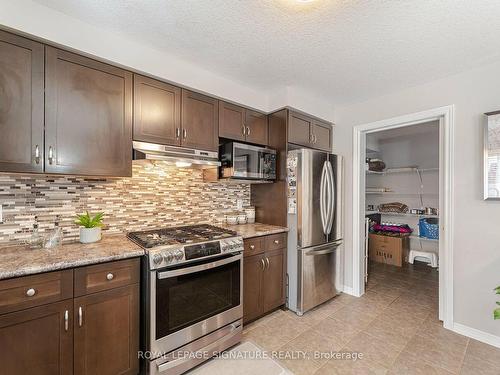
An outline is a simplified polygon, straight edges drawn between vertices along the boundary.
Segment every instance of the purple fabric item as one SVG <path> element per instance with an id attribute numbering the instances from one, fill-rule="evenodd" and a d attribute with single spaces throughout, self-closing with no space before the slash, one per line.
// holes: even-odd
<path id="1" fill-rule="evenodd" d="M 373 226 L 373 230 L 377 232 L 381 232 L 400 233 L 412 233 L 412 229 L 408 226 L 387 225 L 376 224 Z"/>

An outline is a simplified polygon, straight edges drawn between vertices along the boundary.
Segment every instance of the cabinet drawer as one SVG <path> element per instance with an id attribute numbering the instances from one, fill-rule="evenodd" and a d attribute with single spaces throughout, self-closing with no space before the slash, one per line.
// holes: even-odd
<path id="1" fill-rule="evenodd" d="M 244 256 L 251 256 L 257 254 L 263 253 L 264 251 L 263 241 L 262 237 L 254 237 L 256 238 L 252 238 L 246 239 L 244 241 Z"/>
<path id="2" fill-rule="evenodd" d="M 139 282 L 140 272 L 140 267 L 139 258 L 130 259 L 106 263 L 88 266 L 75 269 L 75 296 L 80 296 L 97 292 L 111 289 Z"/>
<path id="3" fill-rule="evenodd" d="M 286 233 L 280 233 L 278 234 L 270 235 L 265 237 L 265 247 L 266 251 L 269 251 L 277 249 L 285 248 L 287 244 L 287 237 Z"/>
<path id="4" fill-rule="evenodd" d="M 0 314 L 16 311 L 55 302 L 73 297 L 73 270 L 65 270 L 63 271 L 51 272 L 42 274 L 26 276 L 17 278 L 0 281 Z"/>

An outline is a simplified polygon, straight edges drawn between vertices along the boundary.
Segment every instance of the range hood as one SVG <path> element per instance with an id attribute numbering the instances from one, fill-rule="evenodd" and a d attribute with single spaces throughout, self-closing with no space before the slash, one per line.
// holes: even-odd
<path id="1" fill-rule="evenodd" d="M 133 141 L 133 160 L 140 160 L 163 161 L 169 164 L 176 165 L 180 167 L 186 167 L 200 169 L 218 168 L 221 164 L 218 160 L 218 152 L 192 149 L 137 141 Z"/>

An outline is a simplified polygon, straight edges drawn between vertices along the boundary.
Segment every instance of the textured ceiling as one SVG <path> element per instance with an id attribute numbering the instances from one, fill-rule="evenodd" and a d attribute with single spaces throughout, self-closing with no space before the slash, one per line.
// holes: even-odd
<path id="1" fill-rule="evenodd" d="M 292 0 L 79 0 L 34 0 L 39 3 L 86 22 L 193 62 L 208 69 L 271 95 L 273 91 L 289 87 L 299 87 L 332 101 L 336 105 L 362 100 L 440 78 L 500 58 L 500 0 L 317 0 L 311 3 L 302 3 Z"/>

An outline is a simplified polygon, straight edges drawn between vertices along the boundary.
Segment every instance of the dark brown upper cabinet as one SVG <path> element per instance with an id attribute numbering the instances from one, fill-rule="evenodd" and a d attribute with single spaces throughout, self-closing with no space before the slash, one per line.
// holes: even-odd
<path id="1" fill-rule="evenodd" d="M 163 82 L 139 75 L 134 75 L 134 114 L 133 137 L 134 141 L 139 141 L 180 146 L 181 144 L 181 89 L 177 87 Z"/>
<path id="2" fill-rule="evenodd" d="M 239 106 L 221 101 L 219 103 L 219 137 L 230 139 L 232 140 L 245 141 L 246 136 L 245 117 L 245 109 Z"/>
<path id="3" fill-rule="evenodd" d="M 42 44 L 0 30 L 0 171 L 11 172 L 43 172 L 44 154 L 44 49 Z"/>
<path id="4" fill-rule="evenodd" d="M 47 46 L 45 53 L 45 172 L 52 173 L 103 176 L 131 176 L 132 156 L 132 73 L 116 67 L 75 54 Z"/>
<path id="5" fill-rule="evenodd" d="M 220 101 L 219 106 L 219 137 L 221 137 L 233 140 L 245 141 L 261 145 L 268 145 L 268 122 L 267 115 L 232 104 Z"/>
<path id="6" fill-rule="evenodd" d="M 218 121 L 219 115 L 218 100 L 214 98 L 184 89 L 182 89 L 181 114 L 181 126 L 182 130 L 181 141 L 181 146 L 204 150 L 213 151 L 218 151 Z"/>
<path id="7" fill-rule="evenodd" d="M 331 152 L 331 125 L 301 113 L 298 113 L 293 111 L 289 111 L 288 124 L 288 141 L 295 144 L 317 149 Z"/>

